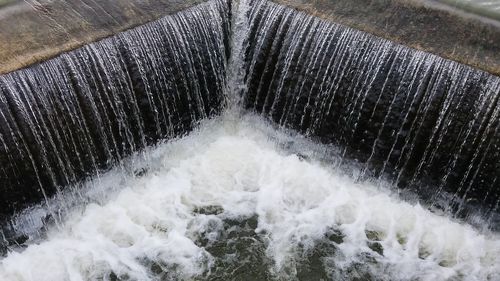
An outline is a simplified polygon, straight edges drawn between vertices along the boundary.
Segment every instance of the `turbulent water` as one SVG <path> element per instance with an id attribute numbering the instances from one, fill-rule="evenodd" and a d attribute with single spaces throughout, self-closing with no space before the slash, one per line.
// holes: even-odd
<path id="1" fill-rule="evenodd" d="M 276 130 L 262 120 L 252 116 L 238 117 L 228 114 L 224 117 L 206 122 L 189 136 L 148 149 L 145 153 L 126 160 L 121 168 L 117 168 L 90 182 L 85 193 L 92 203 L 77 208 L 66 217 L 64 224 L 50 228 L 43 241 L 20 252 L 12 252 L 0 262 L 0 280 L 260 280 L 427 280 L 498 280 L 500 276 L 500 236 L 481 234 L 469 226 L 452 221 L 446 217 L 432 213 L 420 205 L 404 202 L 383 185 L 366 182 L 355 182 L 352 177 L 322 161 L 327 154 L 335 157 L 336 152 L 329 148 L 311 143 L 296 135 Z"/>
<path id="2" fill-rule="evenodd" d="M 255 0 L 249 10 L 248 47 L 246 51 L 248 89 L 243 104 L 245 108 L 258 112 L 282 126 L 291 127 L 321 141 L 343 147 L 345 155 L 367 165 L 363 177 L 385 177 L 403 189 L 416 190 L 430 201 L 440 197 L 443 191 L 451 193 L 458 200 L 444 207 L 461 214 L 465 201 L 481 206 L 487 215 L 500 212 L 500 78 L 478 70 L 359 31 L 321 19 L 269 1 Z"/>
<path id="3" fill-rule="evenodd" d="M 286 280 L 500 280 L 500 241 L 498 220 L 500 153 L 500 78 L 266 1 L 212 1 L 104 40 L 27 69 L 0 77 L 0 186 L 0 215 L 5 215 L 0 238 L 0 280 L 54 281 L 59 280 Z M 460 209 L 480 207 L 457 217 Z"/>
<path id="4" fill-rule="evenodd" d="M 188 132 L 195 122 L 221 112 L 224 103 L 225 65 L 228 54 L 229 7 L 226 1 L 210 1 L 187 10 L 89 45 L 35 66 L 0 77 L 0 185 L 2 189 L 0 200 L 0 215 L 10 215 L 28 205 L 51 196 L 64 187 L 109 167 L 123 157 L 165 138 L 170 138 Z"/>

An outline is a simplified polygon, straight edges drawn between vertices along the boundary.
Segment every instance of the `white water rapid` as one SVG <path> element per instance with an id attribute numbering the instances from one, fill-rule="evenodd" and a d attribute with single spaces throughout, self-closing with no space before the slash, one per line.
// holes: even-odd
<path id="1" fill-rule="evenodd" d="M 495 234 L 481 232 L 464 223 L 455 222 L 444 215 L 434 214 L 423 206 L 401 200 L 383 185 L 354 181 L 351 176 L 320 161 L 331 149 L 311 143 L 292 133 L 276 130 L 260 118 L 253 116 L 235 116 L 229 113 L 214 120 L 204 121 L 196 131 L 183 138 L 163 144 L 125 160 L 121 166 L 88 182 L 83 196 L 88 202 L 72 209 L 60 225 L 51 227 L 45 236 L 24 249 L 11 252 L 0 261 L 0 280 L 24 280 L 43 281 L 66 280 L 221 280 L 245 280 L 238 272 L 262 280 L 319 280 L 325 278 L 336 280 L 364 280 L 372 276 L 378 280 L 500 280 L 500 238 Z"/>

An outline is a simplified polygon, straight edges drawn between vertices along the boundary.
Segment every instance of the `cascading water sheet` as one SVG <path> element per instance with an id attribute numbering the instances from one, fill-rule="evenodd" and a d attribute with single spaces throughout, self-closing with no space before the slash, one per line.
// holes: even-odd
<path id="1" fill-rule="evenodd" d="M 215 0 L 88 46 L 39 65 L 0 77 L 0 164 L 2 168 L 2 184 L 7 187 L 0 202 L 10 204 L 5 210 L 18 210 L 45 194 L 46 203 L 32 205 L 3 225 L 3 243 L 0 249 L 0 280 L 325 280 L 500 280 L 500 241 L 494 216 L 498 211 L 500 173 L 500 78 L 263 0 L 230 2 Z M 456 219 L 457 212 L 480 203 L 480 212 Z M 454 200 L 438 200 L 451 191 Z"/>
<path id="2" fill-rule="evenodd" d="M 470 211 L 464 209 L 468 203 L 473 209 L 482 208 L 484 215 L 498 218 L 500 195 L 500 78 L 478 70 L 359 31 L 314 17 L 268 1 L 256 0 L 250 8 L 246 55 L 247 71 L 246 76 L 247 92 L 244 97 L 243 107 L 258 112 L 280 125 L 296 129 L 323 142 L 343 147 L 345 158 L 355 159 L 366 167 L 361 177 L 384 177 L 401 188 L 417 191 L 427 202 L 436 203 L 443 197 L 453 197 L 454 203 L 444 199 L 446 207 L 465 217 Z"/>
<path id="3" fill-rule="evenodd" d="M 122 158 L 160 140 L 176 137 L 189 131 L 196 122 L 220 112 L 224 104 L 225 66 L 228 53 L 229 7 L 226 1 L 211 1 L 188 10 L 139 27 L 84 47 L 35 66 L 0 77 L 0 185 L 3 189 L 0 198 L 0 215 L 8 215 L 42 199 L 53 196 L 59 189 L 108 168 Z"/>
<path id="4" fill-rule="evenodd" d="M 145 161 L 139 156 L 126 161 L 130 171 L 145 171 L 139 174 L 117 168 L 103 175 L 91 185 L 98 189 L 95 195 L 97 202 L 77 209 L 69 215 L 61 228 L 50 231 L 41 243 L 29 246 L 21 253 L 12 252 L 0 262 L 0 280 L 32 280 L 43 281 L 66 280 L 364 280 L 496 280 L 500 277 L 500 237 L 494 234 L 484 235 L 469 226 L 452 221 L 445 216 L 434 214 L 418 204 L 404 202 L 383 186 L 376 186 L 369 182 L 355 182 L 350 175 L 329 166 L 336 156 L 320 161 L 326 154 L 337 155 L 332 149 L 306 140 L 298 135 L 278 130 L 263 120 L 253 116 L 233 116 L 227 115 L 207 122 L 187 137 L 148 149 L 149 160 Z M 103 200 L 99 190 L 104 185 L 113 186 L 107 200 Z"/>

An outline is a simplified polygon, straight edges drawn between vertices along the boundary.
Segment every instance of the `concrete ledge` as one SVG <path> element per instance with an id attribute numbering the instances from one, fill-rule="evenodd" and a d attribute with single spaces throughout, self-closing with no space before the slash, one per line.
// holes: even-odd
<path id="1" fill-rule="evenodd" d="M 500 22 L 480 15 L 471 10 L 470 12 L 435 1 L 425 0 L 319 0 L 312 1 L 303 0 L 273 0 L 274 2 L 286 5 L 319 17 L 352 27 L 385 38 L 413 48 L 433 53 L 442 57 L 481 69 L 496 75 L 500 75 Z"/>
<path id="2" fill-rule="evenodd" d="M 53 57 L 60 53 L 74 49 L 88 43 L 93 42 L 133 27 L 159 18 L 165 15 L 174 13 L 205 1 L 201 0 L 129 0 L 125 1 L 117 0 L 98 1 L 94 0 L 41 0 L 37 1 L 29 0 L 24 1 L 18 0 L 0 0 L 0 74 L 10 72 Z"/>
<path id="3" fill-rule="evenodd" d="M 417 49 L 422 50 L 484 70 L 496 75 L 500 75 L 500 20 L 500 10 L 489 9 L 489 5 L 466 0 L 296 0 L 272 0 L 278 3 L 287 5 L 314 15 L 383 37 Z M 68 51 L 169 14 L 185 9 L 204 0 L 132 0 L 128 1 L 112 0 L 107 1 L 85 0 L 39 0 L 0 0 L 0 74 L 10 72 L 53 57 L 62 52 Z"/>
<path id="4" fill-rule="evenodd" d="M 496 20 L 500 20 L 500 0 L 439 0 L 439 1 L 458 8 L 480 15 Z"/>

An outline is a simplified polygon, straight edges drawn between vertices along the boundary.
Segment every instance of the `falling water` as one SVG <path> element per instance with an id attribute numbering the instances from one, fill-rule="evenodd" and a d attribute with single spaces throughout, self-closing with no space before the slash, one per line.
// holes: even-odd
<path id="1" fill-rule="evenodd" d="M 240 0 L 233 3 L 234 7 L 232 7 L 234 14 L 232 17 L 231 40 L 230 38 L 231 46 L 231 55 L 230 55 L 227 67 L 227 82 L 225 94 L 229 110 L 238 111 L 241 101 L 241 97 L 246 91 L 246 86 L 244 82 L 245 74 L 244 47 L 246 35 L 249 27 L 248 20 L 248 13 L 250 9 L 250 0 Z"/>
<path id="2" fill-rule="evenodd" d="M 223 105 L 222 90 L 225 84 L 225 62 L 228 55 L 227 35 L 229 31 L 228 13 L 229 9 L 225 1 L 212 1 L 180 13 L 167 17 L 71 52 L 35 66 L 0 77 L 0 158 L 2 195 L 0 199 L 0 214 L 8 215 L 42 198 L 46 199 L 63 187 L 108 168 L 118 160 L 160 140 L 178 136 L 189 131 L 196 122 L 220 112 Z"/>
<path id="3" fill-rule="evenodd" d="M 455 203 L 446 202 L 446 207 L 458 213 L 468 204 L 481 206 L 486 215 L 498 213 L 500 191 L 500 78 L 421 51 L 414 50 L 374 36 L 310 16 L 292 9 L 266 1 L 254 1 L 249 20 L 251 27 L 247 39 L 247 82 L 248 92 L 244 100 L 244 107 L 261 113 L 280 125 L 295 129 L 320 141 L 342 147 L 344 156 L 357 161 L 365 167 L 359 176 L 388 179 L 401 188 L 416 190 L 428 202 L 439 204 L 439 198 L 451 195 Z"/>
<path id="4" fill-rule="evenodd" d="M 205 122 L 188 136 L 145 150 L 150 157 L 146 161 L 141 157 L 129 157 L 123 165 L 130 166 L 130 171 L 145 171 L 139 174 L 116 168 L 89 182 L 90 191 L 97 190 L 91 203 L 72 210 L 61 227 L 47 231 L 43 239 L 22 250 L 14 248 L 0 263 L 0 280 L 18 281 L 93 280 L 395 280 L 401 281 L 432 280 L 497 280 L 500 276 L 500 236 L 490 233 L 482 234 L 470 226 L 454 222 L 445 216 L 433 214 L 421 205 L 404 202 L 388 189 L 375 186 L 369 182 L 354 182 L 350 176 L 329 165 L 336 157 L 335 150 L 307 140 L 294 133 L 279 130 L 255 116 L 243 115 L 238 120 L 228 114 Z M 99 189 L 109 185 L 113 187 L 104 199 Z"/>
<path id="5" fill-rule="evenodd" d="M 213 0 L 180 13 L 87 46 L 44 63 L 0 77 L 0 157 L 3 216 L 30 206 L 2 225 L 0 280 L 412 280 L 498 280 L 500 276 L 500 251 L 499 222 L 494 220 L 499 205 L 500 136 L 500 78 L 421 52 L 266 1 L 256 0 L 227 1 Z M 473 218 L 468 208 L 480 204 L 481 216 Z M 470 217 L 463 220 L 450 217 L 462 210 Z M 45 197 L 43 204 L 32 204 Z"/>

